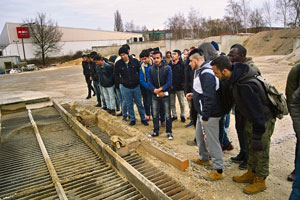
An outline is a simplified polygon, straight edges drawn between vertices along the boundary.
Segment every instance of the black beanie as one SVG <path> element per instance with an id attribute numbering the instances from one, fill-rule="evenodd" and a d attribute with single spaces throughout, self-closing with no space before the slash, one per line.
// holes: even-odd
<path id="1" fill-rule="evenodd" d="M 128 49 L 126 47 L 122 47 L 120 48 L 118 54 L 119 52 L 119 55 L 123 53 L 128 54 L 129 54 Z"/>

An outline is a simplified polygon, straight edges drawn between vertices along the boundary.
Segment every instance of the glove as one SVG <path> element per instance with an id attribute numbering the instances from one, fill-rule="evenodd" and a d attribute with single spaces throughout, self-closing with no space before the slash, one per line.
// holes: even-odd
<path id="1" fill-rule="evenodd" d="M 261 140 L 253 139 L 252 138 L 251 144 L 251 148 L 255 151 L 262 151 L 263 149 L 263 145 Z"/>

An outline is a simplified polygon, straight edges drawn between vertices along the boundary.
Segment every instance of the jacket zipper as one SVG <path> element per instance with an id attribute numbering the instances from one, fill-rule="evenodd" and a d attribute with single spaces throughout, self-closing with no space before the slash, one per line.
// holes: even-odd
<path id="1" fill-rule="evenodd" d="M 160 80 L 159 76 L 160 66 L 158 69 L 158 77 L 159 89 L 160 87 Z"/>

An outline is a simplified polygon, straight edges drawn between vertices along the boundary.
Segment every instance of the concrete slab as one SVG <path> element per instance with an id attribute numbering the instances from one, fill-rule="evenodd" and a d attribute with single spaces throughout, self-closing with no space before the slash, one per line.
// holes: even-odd
<path id="1" fill-rule="evenodd" d="M 40 92 L 30 91 L 20 91 L 16 92 L 13 91 L 9 92 L 0 92 L 0 106 L 22 103 L 29 104 L 41 102 L 48 101 L 50 100 L 49 96 L 46 95 Z"/>

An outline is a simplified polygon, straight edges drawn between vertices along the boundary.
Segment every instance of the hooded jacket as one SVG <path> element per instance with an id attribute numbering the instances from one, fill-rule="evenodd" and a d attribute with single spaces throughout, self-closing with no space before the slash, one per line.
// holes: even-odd
<path id="1" fill-rule="evenodd" d="M 205 62 L 201 65 L 200 69 L 196 70 L 194 74 L 193 91 L 193 98 L 194 106 L 198 113 L 202 116 L 202 120 L 207 122 L 210 117 L 220 117 L 222 116 L 222 112 L 220 100 L 219 81 L 219 79 L 215 77 L 210 62 Z"/>
<path id="2" fill-rule="evenodd" d="M 253 124 L 253 135 L 261 136 L 265 131 L 265 124 L 267 120 L 268 120 L 274 117 L 270 109 L 269 104 L 265 91 L 261 91 L 263 87 L 259 86 L 255 83 L 246 81 L 258 74 L 255 70 L 248 66 L 247 64 L 237 62 L 232 64 L 232 73 L 229 81 L 231 82 L 234 102 L 238 107 L 242 115 Z"/>
<path id="3" fill-rule="evenodd" d="M 90 75 L 91 76 L 93 81 L 99 81 L 98 75 L 96 70 L 96 66 L 95 62 L 91 61 L 90 63 L 89 61 Z"/>
<path id="4" fill-rule="evenodd" d="M 103 66 L 100 66 L 96 65 L 96 68 L 99 79 L 100 85 L 103 87 L 112 87 L 114 84 L 114 80 L 113 67 L 109 64 L 105 62 L 103 62 Z"/>
<path id="5" fill-rule="evenodd" d="M 172 72 L 172 89 L 173 91 L 177 91 L 184 90 L 184 82 L 185 78 L 184 73 L 184 69 L 185 69 L 183 61 L 180 58 L 179 61 L 175 64 L 173 64 L 173 61 L 170 61 L 169 66 L 171 66 Z"/>

